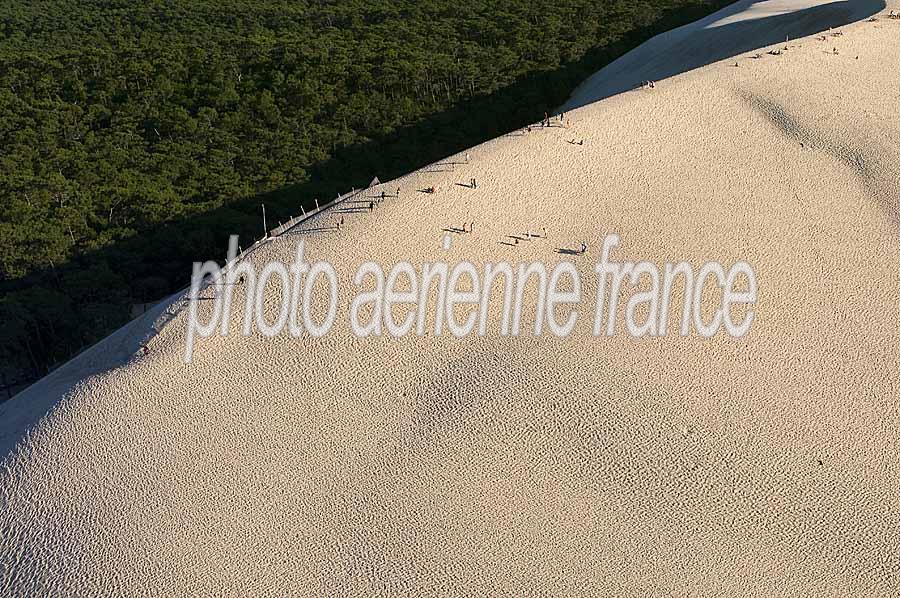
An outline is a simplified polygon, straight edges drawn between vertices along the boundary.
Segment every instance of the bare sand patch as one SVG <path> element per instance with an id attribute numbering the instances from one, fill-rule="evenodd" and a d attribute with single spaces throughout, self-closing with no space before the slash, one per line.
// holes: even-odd
<path id="1" fill-rule="evenodd" d="M 607 231 L 622 235 L 621 259 L 750 262 L 760 282 L 756 319 L 747 337 L 594 338 L 586 318 L 571 336 L 355 338 L 344 301 L 332 332 L 320 339 L 229 335 L 201 340 L 190 365 L 183 362 L 186 325 L 183 311 L 149 341 L 149 351 L 112 370 L 100 367 L 105 352 L 130 347 L 126 341 L 98 345 L 93 368 L 80 361 L 4 406 L 4 418 L 38 399 L 55 406 L 26 430 L 3 429 L 17 443 L 0 470 L 0 591 L 5 595 L 343 595 L 896 596 L 900 590 L 900 314 L 900 121 L 898 117 L 900 22 L 884 18 L 843 27 L 841 37 L 793 39 L 784 52 L 718 63 L 568 112 L 569 125 L 500 138 L 470 150 L 471 161 L 444 172 L 416 172 L 383 186 L 402 195 L 367 213 L 350 214 L 341 230 L 308 236 L 307 254 L 333 262 L 344 287 L 365 260 L 573 261 L 587 282 L 597 255 L 571 257 L 553 251 L 587 239 L 594 249 Z M 294 240 L 289 234 L 264 245 L 248 258 L 260 266 L 274 257 L 289 262 Z M 456 237 L 449 252 L 440 248 L 445 228 L 475 220 L 476 232 Z M 502 239 L 543 227 L 548 237 L 508 246 Z M 325 214 L 303 226 L 331 225 L 341 215 Z M 477 177 L 477 191 L 455 184 Z M 415 192 L 433 184 L 438 194 Z"/>

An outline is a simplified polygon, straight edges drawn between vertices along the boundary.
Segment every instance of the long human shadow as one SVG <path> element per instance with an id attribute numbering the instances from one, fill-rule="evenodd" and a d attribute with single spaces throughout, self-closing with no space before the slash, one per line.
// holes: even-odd
<path id="1" fill-rule="evenodd" d="M 883 0 L 841 0 L 822 4 L 793 12 L 714 26 L 713 25 L 764 1 L 743 0 L 735 3 L 699 21 L 660 35 L 596 73 L 580 86 L 563 106 L 562 110 L 571 110 L 638 87 L 645 81 L 660 81 L 715 62 L 739 56 L 754 50 L 793 39 L 809 36 L 867 18 L 883 10 L 887 6 Z M 780 59 L 790 59 L 789 52 Z"/>

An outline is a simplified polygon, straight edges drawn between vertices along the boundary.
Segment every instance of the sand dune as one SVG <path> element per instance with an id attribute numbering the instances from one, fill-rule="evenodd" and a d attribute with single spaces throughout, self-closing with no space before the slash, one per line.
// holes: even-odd
<path id="1" fill-rule="evenodd" d="M 600 70 L 577 88 L 563 108 L 570 110 L 633 89 L 646 80 L 658 81 L 715 62 L 734 57 L 765 46 L 812 35 L 869 17 L 886 8 L 883 0 L 741 0 L 703 19 L 657 36 Z"/>
<path id="2" fill-rule="evenodd" d="M 572 261 L 589 282 L 603 234 L 616 231 L 622 238 L 619 260 L 750 262 L 759 278 L 759 299 L 752 331 L 745 337 L 593 337 L 586 317 L 568 339 L 528 336 L 356 338 L 347 325 L 349 300 L 342 300 L 334 331 L 320 339 L 231 335 L 200 340 L 192 364 L 184 364 L 186 313 L 177 313 L 149 342 L 149 352 L 116 366 L 166 305 L 0 408 L 5 443 L 11 447 L 0 473 L 0 595 L 119 595 L 896 596 L 900 591 L 900 220 L 899 21 L 880 18 L 841 27 L 841 36 L 809 37 L 729 59 L 567 112 L 570 125 L 505 136 L 470 150 L 469 165 L 459 156 L 382 186 L 402 193 L 371 212 L 328 213 L 261 247 L 248 258 L 260 267 L 272 258 L 290 262 L 297 239 L 305 239 L 308 258 L 332 261 L 345 291 L 362 261 Z M 474 220 L 474 234 L 454 234 L 451 250 L 441 249 L 444 230 Z M 549 237 L 506 246 L 504 239 L 544 227 Z M 266 296 L 266 314 L 274 319 L 281 293 L 274 287 Z M 583 257 L 556 253 L 583 240 L 591 245 Z M 343 217 L 343 230 L 316 232 Z M 456 185 L 476 177 L 478 189 Z M 712 22 L 737 18 L 727 10 Z M 586 286 L 586 306 L 597 289 Z M 438 194 L 416 192 L 435 184 Z"/>

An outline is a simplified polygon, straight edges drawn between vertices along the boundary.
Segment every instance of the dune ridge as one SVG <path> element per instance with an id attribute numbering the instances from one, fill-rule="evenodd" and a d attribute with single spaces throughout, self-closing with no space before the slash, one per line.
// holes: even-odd
<path id="1" fill-rule="evenodd" d="M 308 258 L 332 261 L 343 288 L 335 330 L 321 339 L 230 335 L 199 341 L 191 364 L 183 363 L 186 316 L 164 306 L 133 327 L 143 334 L 156 318 L 172 319 L 121 367 L 102 368 L 106 343 L 97 346 L 90 369 L 76 363 L 0 408 L 4 437 L 11 447 L 0 469 L 0 595 L 338 595 L 895 596 L 900 590 L 900 354 L 900 221 L 900 121 L 896 118 L 900 20 L 878 19 L 752 51 L 566 112 L 569 125 L 508 134 L 436 165 L 371 189 L 401 192 L 372 211 L 322 214 L 250 254 L 259 271 L 271 259 L 290 262 L 296 240 L 305 239 Z M 359 263 L 438 260 L 573 262 L 589 282 L 599 243 L 608 231 L 622 235 L 617 260 L 750 262 L 761 285 L 755 323 L 747 337 L 593 337 L 587 315 L 567 339 L 528 336 L 355 338 L 346 324 L 352 277 Z M 5 422 L 33 399 L 53 407 L 24 431 Z M 451 250 L 441 249 L 444 229 L 475 220 L 475 233 L 454 235 Z M 549 237 L 504 246 L 504 238 L 543 228 Z M 274 320 L 281 291 L 271 287 L 266 293 L 266 315 Z M 590 245 L 583 257 L 555 253 L 583 241 Z M 596 289 L 586 284 L 583 305 L 592 306 Z M 240 328 L 240 311 L 232 314 L 231 330 Z M 344 216 L 343 229 L 322 233 Z M 461 187 L 473 176 L 479 188 Z"/>

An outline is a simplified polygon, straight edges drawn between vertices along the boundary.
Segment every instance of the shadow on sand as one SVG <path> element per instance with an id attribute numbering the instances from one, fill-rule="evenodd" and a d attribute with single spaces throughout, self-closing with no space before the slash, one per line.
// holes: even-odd
<path id="1" fill-rule="evenodd" d="M 97 264 L 111 264 L 129 273 L 127 296 L 130 301 L 159 299 L 160 295 L 142 296 L 141 284 L 152 279 L 162 280 L 171 294 L 189 282 L 191 261 L 221 258 L 230 233 L 239 234 L 246 245 L 261 236 L 260 204 L 265 204 L 270 218 L 291 218 L 303 207 L 313 209 L 315 197 L 330 198 L 353 187 L 361 188 L 376 174 L 386 181 L 432 163 L 431 169 L 449 164 L 445 157 L 482 142 L 505 134 L 519 137 L 524 126 L 550 107 L 563 102 L 565 93 L 587 76 L 655 34 L 700 16 L 687 11 L 661 13 L 658 18 L 623 35 L 619 42 L 589 50 L 581 59 L 565 64 L 554 72 L 534 72 L 488 95 L 471 97 L 444 111 L 390 133 L 336 149 L 333 156 L 309 167 L 311 180 L 263 193 L 233 200 L 211 210 L 166 221 L 64 263 L 0 285 L 0 294 L 17 289 L 42 286 L 46 280 L 57 281 L 67 270 L 78 271 Z M 128 322 L 127 303 L 108 306 L 104 313 L 108 320 L 86 329 L 78 343 L 97 343 L 81 351 L 61 335 L 53 340 L 58 344 L 28 366 L 33 380 L 40 380 L 20 399 L 0 404 L 0 461 L 28 430 L 83 378 L 121 366 L 136 358 L 143 344 L 155 334 L 155 329 L 175 317 L 166 311 L 176 299 L 169 296 L 144 316 Z M 791 37 L 809 35 L 874 14 L 886 6 L 882 1 L 864 0 L 857 2 L 836 2 L 792 14 L 698 31 L 698 45 L 707 51 L 683 57 L 678 67 L 663 64 L 650 76 L 643 72 L 633 76 L 658 80 Z M 87 317 L 76 304 L 64 321 L 80 321 Z M 612 91 L 593 97 L 581 96 L 578 105 L 583 105 L 618 92 Z M 54 290 L 66 294 L 65 283 L 55 282 Z M 303 234 L 315 234 L 332 228 L 306 229 Z M 618 89 L 623 92 L 635 86 L 629 82 Z M 589 90 L 592 77 L 579 91 Z M 500 245 L 515 246 L 513 242 L 499 241 Z M 728 51 L 716 49 L 721 43 Z"/>
<path id="2" fill-rule="evenodd" d="M 867 18 L 883 10 L 887 4 L 882 0 L 844 0 L 822 4 L 793 12 L 715 26 L 711 25 L 760 3 L 745 0 L 738 2 L 694 24 L 655 37 L 639 48 L 599 71 L 580 86 L 564 106 L 564 110 L 571 110 L 638 87 L 646 80 L 659 81 L 718 61 L 740 56 L 746 53 L 791 39 L 809 36 Z M 687 35 L 683 40 L 678 37 L 682 30 Z"/>

